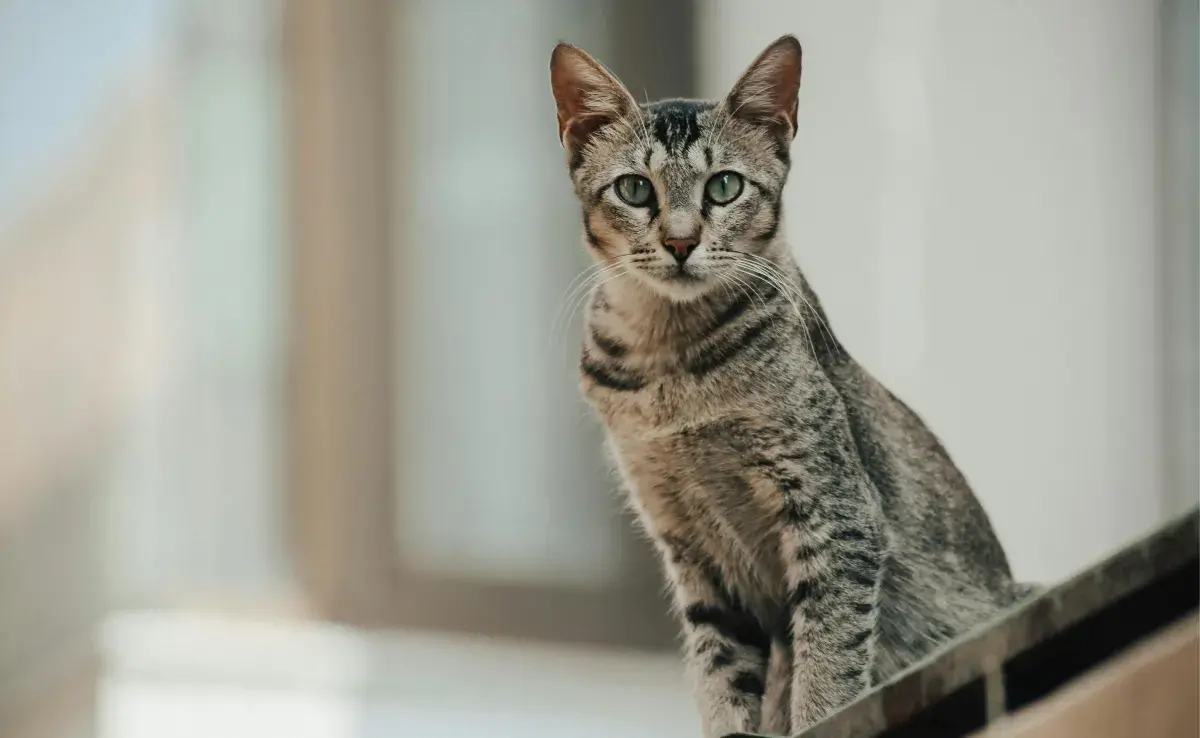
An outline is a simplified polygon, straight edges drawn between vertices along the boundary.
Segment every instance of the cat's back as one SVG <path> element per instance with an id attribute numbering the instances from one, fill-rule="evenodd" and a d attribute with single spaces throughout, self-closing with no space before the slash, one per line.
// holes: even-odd
<path id="1" fill-rule="evenodd" d="M 939 558 L 961 570 L 973 583 L 995 591 L 1005 589 L 1012 582 L 1009 564 L 986 513 L 965 478 L 934 433 L 919 416 L 853 360 L 830 372 L 847 408 L 848 419 L 866 471 L 879 492 L 885 514 L 905 550 Z"/>
<path id="2" fill-rule="evenodd" d="M 842 397 L 850 427 L 864 467 L 880 497 L 881 506 L 888 525 L 890 555 L 881 589 L 879 676 L 886 678 L 948 639 L 986 621 L 1029 592 L 1031 588 L 1013 582 L 1007 558 L 986 513 L 964 477 L 934 433 L 921 418 L 843 351 L 829 352 L 822 361 L 831 382 Z"/>

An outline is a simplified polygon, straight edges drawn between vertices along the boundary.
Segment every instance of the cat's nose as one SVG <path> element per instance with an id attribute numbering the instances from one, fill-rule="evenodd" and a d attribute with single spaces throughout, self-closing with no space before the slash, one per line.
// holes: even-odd
<path id="1" fill-rule="evenodd" d="M 689 257 L 699 243 L 699 238 L 688 236 L 690 237 L 675 237 L 664 239 L 663 243 L 668 252 L 681 264 Z"/>

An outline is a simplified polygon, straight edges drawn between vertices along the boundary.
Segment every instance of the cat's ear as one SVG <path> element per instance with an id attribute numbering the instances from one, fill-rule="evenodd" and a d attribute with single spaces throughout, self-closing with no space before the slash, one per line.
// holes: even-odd
<path id="1" fill-rule="evenodd" d="M 724 104 L 731 115 L 755 124 L 768 126 L 789 141 L 794 137 L 796 130 L 797 105 L 802 63 L 802 50 L 799 42 L 793 35 L 785 35 L 767 47 L 743 74 L 725 100 Z"/>
<path id="2" fill-rule="evenodd" d="M 620 120 L 628 120 L 633 117 L 637 108 L 636 102 L 620 81 L 601 64 L 581 49 L 565 43 L 559 43 L 553 50 L 550 63 L 551 85 L 556 104 L 560 142 L 571 152 L 579 152 L 590 137 L 602 126 Z"/>

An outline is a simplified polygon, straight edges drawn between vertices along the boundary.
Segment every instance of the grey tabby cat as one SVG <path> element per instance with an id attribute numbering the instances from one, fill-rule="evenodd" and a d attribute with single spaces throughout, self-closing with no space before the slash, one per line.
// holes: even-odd
<path id="1" fill-rule="evenodd" d="M 686 657 L 707 737 L 750 731 L 785 733 L 810 725 L 943 642 L 1014 602 L 1028 590 L 1015 582 L 985 513 L 937 439 L 915 414 L 854 361 L 829 330 L 825 316 L 781 235 L 781 196 L 789 171 L 801 68 L 801 46 L 787 35 L 764 50 L 721 103 L 673 100 L 640 105 L 605 67 L 578 48 L 560 43 L 551 56 L 551 78 L 562 145 L 583 211 L 583 233 L 604 274 L 590 299 L 581 363 L 581 387 L 606 428 L 609 445 L 642 523 L 660 551 L 683 625 Z"/>

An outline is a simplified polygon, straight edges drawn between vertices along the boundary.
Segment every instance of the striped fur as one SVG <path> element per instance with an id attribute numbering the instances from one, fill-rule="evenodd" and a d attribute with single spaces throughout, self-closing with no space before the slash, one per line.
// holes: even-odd
<path id="1" fill-rule="evenodd" d="M 1026 592 L 1012 581 L 1004 553 L 963 477 L 923 422 L 852 359 L 830 331 L 826 317 L 782 238 L 780 198 L 789 172 L 801 47 L 789 36 L 768 48 L 721 103 L 675 100 L 638 105 L 604 68 L 578 49 L 560 44 L 552 58 L 552 78 L 568 165 L 583 211 L 585 245 L 604 269 L 590 301 L 580 363 L 582 389 L 606 428 L 609 446 L 642 524 L 660 551 L 683 628 L 685 657 L 708 738 L 743 731 L 789 732 L 805 727 Z M 745 179 L 742 195 L 722 206 L 704 195 L 709 176 L 734 171 Z M 618 176 L 645 176 L 654 187 L 654 200 L 638 208 L 624 202 L 614 186 Z M 664 249 L 664 240 L 695 236 L 700 243 L 683 262 Z"/>

